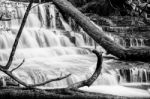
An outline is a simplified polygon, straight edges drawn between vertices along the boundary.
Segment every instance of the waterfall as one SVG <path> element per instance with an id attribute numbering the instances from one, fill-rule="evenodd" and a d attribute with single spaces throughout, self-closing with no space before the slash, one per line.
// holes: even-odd
<path id="1" fill-rule="evenodd" d="M 150 71 L 142 68 L 133 68 L 129 69 L 121 69 L 118 71 L 120 75 L 120 76 L 122 79 L 123 80 L 126 82 L 150 82 L 150 78 L 149 80 L 150 75 Z"/>
<path id="2" fill-rule="evenodd" d="M 108 37 L 112 40 L 118 44 L 122 45 L 122 46 L 127 48 L 130 47 L 145 47 L 146 46 L 144 42 L 144 38 L 128 37 L 127 38 L 125 37 L 121 37 L 115 34 L 109 33 L 107 33 L 106 36 Z"/>
<path id="3" fill-rule="evenodd" d="M 16 53 L 12 64 L 11 69 L 17 66 L 25 58 L 25 63 L 18 69 L 13 73 L 23 81 L 29 84 L 39 83 L 46 80 L 66 75 L 70 73 L 73 75 L 63 80 L 51 83 L 44 86 L 54 88 L 59 87 L 65 87 L 72 84 L 89 78 L 93 73 L 95 69 L 97 59 L 95 55 L 93 55 L 89 49 L 96 49 L 105 52 L 105 51 L 102 47 L 97 45 L 93 39 L 89 37 L 81 27 L 79 27 L 78 32 L 69 25 L 73 23 L 67 23 L 57 8 L 51 3 L 47 4 L 39 4 L 41 5 L 34 4 L 30 13 L 18 44 Z M 12 19 L 9 21 L 0 21 L 0 64 L 5 65 L 9 57 L 11 49 L 17 33 L 27 6 L 27 3 L 18 3 L 12 2 L 8 4 L 4 4 L 0 7 L 1 11 L 11 12 L 11 16 L 7 15 L 4 15 L 5 18 Z M 102 72 L 99 77 L 94 83 L 94 85 L 117 85 L 121 83 L 128 82 L 150 82 L 149 75 L 149 71 L 143 69 L 139 69 L 135 68 L 126 70 L 127 69 L 112 69 L 109 64 L 109 60 L 104 59 Z M 128 38 L 128 40 L 113 34 L 107 33 L 106 34 L 108 37 L 117 43 L 125 47 L 145 46 L 144 39 L 140 38 Z M 0 79 L 0 85 L 6 85 L 9 80 L 14 83 L 11 79 L 1 72 Z M 97 27 L 103 32 L 102 28 L 94 23 L 96 27 Z"/>
<path id="4" fill-rule="evenodd" d="M 20 63 L 22 59 L 25 59 L 25 63 L 15 73 L 15 75 L 27 83 L 33 84 L 42 82 L 52 78 L 55 78 L 70 73 L 73 75 L 68 78 L 61 81 L 45 85 L 51 87 L 60 87 L 69 85 L 74 83 L 89 78 L 88 74 L 92 74 L 89 69 L 89 67 L 96 63 L 96 58 L 90 51 L 84 48 L 90 48 L 94 49 L 95 42 L 87 35 L 84 31 L 78 32 L 73 31 L 69 24 L 65 20 L 53 4 L 49 3 L 50 4 L 41 4 L 37 6 L 37 4 L 33 4 L 33 6 L 27 19 L 27 21 L 22 33 L 17 49 L 11 69 L 15 67 Z M 9 21 L 1 21 L 0 24 L 0 63 L 4 65 L 7 61 L 9 57 L 11 49 L 23 17 L 28 3 L 23 3 L 8 2 L 3 4 L 0 8 L 5 12 L 11 12 L 11 16 L 9 15 L 4 15 L 4 18 L 12 19 Z M 5 81 L 7 77 L 3 79 L 4 74 L 1 73 L 2 80 Z"/>

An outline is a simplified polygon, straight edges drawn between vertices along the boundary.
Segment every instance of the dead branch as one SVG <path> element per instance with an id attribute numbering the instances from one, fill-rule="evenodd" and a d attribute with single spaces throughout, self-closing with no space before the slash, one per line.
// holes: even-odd
<path id="1" fill-rule="evenodd" d="M 33 88 L 38 86 L 42 86 L 48 83 L 61 80 L 66 78 L 70 76 L 72 74 L 69 74 L 65 76 L 52 79 L 49 80 L 38 84 L 27 84 L 14 75 L 11 73 L 13 72 L 0 68 L 0 70 L 9 76 L 14 80 L 20 84 L 24 86 L 29 88 Z"/>
<path id="2" fill-rule="evenodd" d="M 42 86 L 49 83 L 54 81 L 58 81 L 66 78 L 70 76 L 72 74 L 68 74 L 68 75 L 56 78 L 52 79 L 49 80 L 38 84 L 28 85 L 28 87 L 32 87 L 33 89 L 33 87 Z"/>
<path id="3" fill-rule="evenodd" d="M 12 63 L 15 53 L 19 40 L 24 27 L 28 16 L 33 3 L 33 0 L 31 0 L 29 5 L 28 6 L 23 19 L 20 27 L 17 35 L 15 41 L 13 45 L 13 47 L 11 51 L 11 53 L 9 57 L 9 59 L 6 65 L 7 66 L 4 66 L 0 65 L 0 70 L 4 71 L 8 70 Z M 2 14 L 0 18 L 4 17 L 3 16 L 3 14 Z"/>
<path id="4" fill-rule="evenodd" d="M 6 74 L 14 80 L 20 84 L 26 87 L 28 87 L 28 85 L 24 82 L 14 75 L 11 73 L 13 72 L 0 68 L 0 70 Z"/>
<path id="5" fill-rule="evenodd" d="M 14 43 L 13 46 L 9 59 L 5 67 L 5 69 L 9 69 L 10 65 L 11 66 L 15 53 L 19 40 L 21 35 L 26 22 L 28 16 L 33 3 L 33 0 L 30 0 L 30 2 L 28 6 L 23 19 L 19 30 Z"/>
<path id="6" fill-rule="evenodd" d="M 0 65 L 0 70 L 6 74 L 19 83 L 27 87 L 27 84 L 22 81 L 12 74 L 12 71 L 7 70 L 10 68 L 10 67 L 12 63 L 15 53 L 18 43 L 19 40 L 24 27 L 28 16 L 33 3 L 33 0 L 31 0 L 28 6 L 23 19 L 19 30 L 14 43 L 13 46 L 9 59 L 6 65 L 7 66 L 4 66 Z"/>
<path id="7" fill-rule="evenodd" d="M 11 70 L 11 72 L 15 71 L 17 69 L 22 66 L 22 65 L 25 61 L 25 59 L 23 59 L 23 61 L 15 68 Z"/>
<path id="8" fill-rule="evenodd" d="M 74 84 L 69 86 L 68 88 L 71 89 L 75 89 L 85 86 L 89 86 L 87 87 L 91 86 L 98 77 L 100 75 L 102 67 L 102 63 L 103 59 L 102 56 L 102 52 L 99 52 L 95 50 L 91 51 L 96 55 L 98 59 L 97 58 L 97 63 L 95 71 L 92 76 L 88 79 L 80 82 L 78 82 Z"/>
<path id="9" fill-rule="evenodd" d="M 19 30 L 14 43 L 13 46 L 9 59 L 6 65 L 7 66 L 4 66 L 0 65 L 0 70 L 9 76 L 17 82 L 22 85 L 26 87 L 31 87 L 29 88 L 34 87 L 41 86 L 54 81 L 58 81 L 68 77 L 72 74 L 70 74 L 62 77 L 54 78 L 56 79 L 51 79 L 47 81 L 43 82 L 39 84 L 27 84 L 14 75 L 13 74 L 12 72 L 20 67 L 24 62 L 24 59 L 20 65 L 10 71 L 9 70 L 10 67 L 12 63 L 15 53 L 18 43 L 24 27 L 28 16 L 33 3 L 33 0 L 30 0 L 30 2 L 28 6 L 23 19 Z"/>

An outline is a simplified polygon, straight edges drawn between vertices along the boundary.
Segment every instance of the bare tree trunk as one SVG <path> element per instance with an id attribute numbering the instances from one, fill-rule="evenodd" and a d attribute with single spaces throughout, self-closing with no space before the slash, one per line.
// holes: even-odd
<path id="1" fill-rule="evenodd" d="M 90 19 L 83 14 L 70 3 L 66 0 L 53 0 L 53 1 L 60 9 L 64 10 L 64 12 L 68 13 L 71 17 L 75 19 L 79 25 L 83 28 L 86 33 L 91 37 L 99 44 L 109 53 L 121 59 L 126 60 L 136 60 L 145 61 L 149 61 L 150 57 L 150 49 L 148 48 L 132 49 L 134 48 L 130 49 L 126 49 L 117 44 L 111 40 L 105 35 L 103 31 L 99 30 L 90 20 Z"/>

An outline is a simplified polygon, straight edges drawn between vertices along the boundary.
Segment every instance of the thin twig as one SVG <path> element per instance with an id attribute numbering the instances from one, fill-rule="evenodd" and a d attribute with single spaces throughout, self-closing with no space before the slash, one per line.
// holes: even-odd
<path id="1" fill-rule="evenodd" d="M 22 66 L 22 65 L 25 61 L 25 59 L 23 59 L 23 61 L 15 68 L 10 71 L 11 72 L 15 71 L 17 69 Z"/>
<path id="2" fill-rule="evenodd" d="M 51 82 L 58 81 L 66 78 L 70 76 L 72 74 L 68 74 L 68 75 L 56 78 L 48 80 L 44 82 L 38 84 L 28 85 L 28 87 L 32 87 L 30 88 L 35 87 L 42 86 Z"/>

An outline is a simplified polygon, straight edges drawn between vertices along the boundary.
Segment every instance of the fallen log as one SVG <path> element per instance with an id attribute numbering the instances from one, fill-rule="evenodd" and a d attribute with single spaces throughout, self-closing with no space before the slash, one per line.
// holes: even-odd
<path id="1" fill-rule="evenodd" d="M 124 97 L 120 96 L 110 95 L 106 94 L 96 93 L 87 92 L 79 90 L 65 89 L 47 89 L 43 90 L 39 89 L 34 89 L 20 88 L 16 88 L 12 87 L 8 88 L 4 88 L 0 87 L 1 91 L 0 89 L 0 99 L 136 99 L 134 98 Z M 140 99 L 139 97 L 138 99 Z M 142 97 L 141 99 L 143 99 Z"/>
<path id="2" fill-rule="evenodd" d="M 65 12 L 69 14 L 71 17 L 75 19 L 78 24 L 82 27 L 87 34 L 91 37 L 99 44 L 109 53 L 119 58 L 119 59 L 126 60 L 134 60 L 145 61 L 149 61 L 150 55 L 150 48 L 140 48 L 138 49 L 134 48 L 130 49 L 126 49 L 121 46 L 118 44 L 117 44 L 108 38 L 103 31 L 99 30 L 90 20 L 90 19 L 83 14 L 70 3 L 66 0 L 53 0 L 54 4 L 56 5 Z"/>
<path id="3" fill-rule="evenodd" d="M 137 48 L 127 49 L 125 48 L 116 43 L 107 37 L 104 32 L 100 30 L 92 23 L 90 19 L 83 14 L 69 2 L 67 0 L 40 0 L 41 2 L 43 1 L 44 4 L 44 2 L 48 2 L 52 1 L 58 8 L 62 10 L 66 13 L 70 15 L 83 29 L 87 34 L 91 37 L 107 51 L 107 53 L 109 53 L 117 57 L 122 60 L 143 61 L 149 61 L 150 57 L 150 48 L 145 48 L 135 49 Z M 19 1 L 28 1 L 26 0 L 16 0 Z M 35 0 L 33 1 L 36 2 Z"/>

